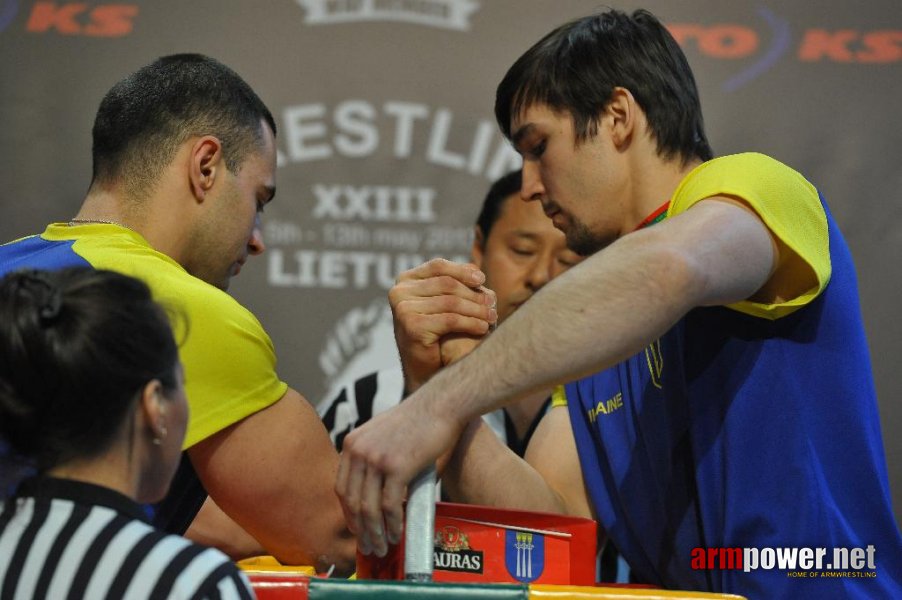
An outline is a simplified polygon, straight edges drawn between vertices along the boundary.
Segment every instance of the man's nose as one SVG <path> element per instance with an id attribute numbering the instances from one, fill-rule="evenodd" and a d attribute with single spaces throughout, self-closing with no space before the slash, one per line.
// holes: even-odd
<path id="1" fill-rule="evenodd" d="M 263 236 L 261 223 L 257 222 L 252 231 L 248 244 L 249 254 L 256 256 L 262 254 L 265 250 L 265 245 Z"/>
<path id="2" fill-rule="evenodd" d="M 539 172 L 538 166 L 529 160 L 523 162 L 520 196 L 524 201 L 539 200 L 543 197 L 545 192 Z"/>
<path id="3" fill-rule="evenodd" d="M 527 274 L 527 283 L 528 287 L 536 291 L 549 282 L 554 276 L 554 265 L 556 258 L 552 255 L 545 255 L 539 254 Z"/>

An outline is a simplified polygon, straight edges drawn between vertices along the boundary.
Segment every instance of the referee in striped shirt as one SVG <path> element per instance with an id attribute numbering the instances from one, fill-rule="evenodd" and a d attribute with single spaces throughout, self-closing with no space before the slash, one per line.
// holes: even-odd
<path id="1" fill-rule="evenodd" d="M 177 349 L 166 312 L 153 301 L 145 283 L 117 273 L 87 269 L 70 269 L 56 272 L 20 271 L 0 280 L 0 431 L 8 462 L 27 461 L 33 473 L 0 508 L 0 599 L 254 598 L 247 580 L 224 554 L 152 528 L 140 504 L 156 501 L 165 495 L 179 461 L 188 413 Z"/>

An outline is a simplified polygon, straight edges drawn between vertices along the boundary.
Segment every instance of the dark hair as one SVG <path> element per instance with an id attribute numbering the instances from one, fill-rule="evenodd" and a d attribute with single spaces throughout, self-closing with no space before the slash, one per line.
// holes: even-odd
<path id="1" fill-rule="evenodd" d="M 497 88 L 495 110 L 497 122 L 507 138 L 511 137 L 511 118 L 534 103 L 544 104 L 555 110 L 570 112 L 579 141 L 597 134 L 598 119 L 611 97 L 614 87 L 619 86 L 629 90 L 645 113 L 651 133 L 656 141 L 658 154 L 669 159 L 679 157 L 685 163 L 695 156 L 707 161 L 714 156 L 705 134 L 698 92 L 692 72 L 679 45 L 656 17 L 646 10 L 637 10 L 631 16 L 616 9 L 572 21 L 552 31 L 520 57 L 508 71 Z"/>
<path id="2" fill-rule="evenodd" d="M 503 203 L 511 196 L 519 193 L 522 183 L 522 170 L 518 170 L 506 174 L 494 182 L 489 189 L 482 205 L 476 224 L 482 233 L 484 245 L 494 224 L 498 220 Z"/>
<path id="3" fill-rule="evenodd" d="M 93 183 L 101 185 L 122 181 L 133 195 L 140 197 L 147 193 L 162 171 L 172 160 L 179 145 L 192 136 L 213 135 L 221 140 L 226 167 L 234 174 L 251 151 L 262 143 L 263 132 L 259 121 L 264 120 L 275 135 L 276 127 L 270 111 L 246 82 L 234 71 L 213 59 L 199 54 L 178 54 L 162 57 L 116 83 L 100 103 L 93 127 Z"/>
<path id="4" fill-rule="evenodd" d="M 53 272 L 30 270 L 16 271 L 0 280 L 0 433 L 17 455 L 32 460 L 39 472 L 75 458 L 96 456 L 107 449 L 135 404 L 136 396 L 150 380 L 159 379 L 165 391 L 177 388 L 178 350 L 166 312 L 153 299 L 147 285 L 136 279 L 110 271 L 75 268 Z"/>

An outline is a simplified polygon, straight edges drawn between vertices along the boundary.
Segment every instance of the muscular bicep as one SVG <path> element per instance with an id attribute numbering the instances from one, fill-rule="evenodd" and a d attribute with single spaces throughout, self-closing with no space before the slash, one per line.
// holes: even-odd
<path id="1" fill-rule="evenodd" d="M 774 236 L 755 212 L 738 200 L 725 197 L 716 197 L 700 201 L 685 212 L 669 219 L 647 234 L 657 237 L 685 259 L 687 267 L 693 271 L 698 285 L 690 291 L 695 297 L 693 305 L 723 305 L 742 301 L 761 293 L 775 272 L 780 260 L 779 247 Z"/>
<path id="2" fill-rule="evenodd" d="M 275 556 L 287 564 L 310 564 L 323 571 L 334 563 L 340 573 L 353 571 L 354 541 L 346 529 L 342 511 L 333 490 L 337 471 L 338 458 L 325 429 L 310 404 L 296 391 L 289 389 L 279 401 L 206 439 L 189 449 L 192 461 L 209 494 L 222 509 Z"/>
<path id="3" fill-rule="evenodd" d="M 566 508 L 565 512 L 570 515 L 591 518 L 595 517 L 584 482 L 577 449 L 570 422 L 567 408 L 562 406 L 553 408 L 543 417 L 531 439 L 525 455 L 526 460 L 542 477 Z"/>

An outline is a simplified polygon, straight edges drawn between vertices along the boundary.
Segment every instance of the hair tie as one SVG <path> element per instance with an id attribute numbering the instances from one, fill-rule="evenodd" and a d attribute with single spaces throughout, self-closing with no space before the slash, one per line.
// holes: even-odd
<path id="1" fill-rule="evenodd" d="M 39 313 L 42 324 L 48 325 L 55 321 L 59 315 L 61 310 L 62 300 L 60 291 L 57 287 L 53 287 L 46 298 L 44 304 L 39 309 Z"/>
<path id="2" fill-rule="evenodd" d="M 37 305 L 37 312 L 42 326 L 49 326 L 58 318 L 62 307 L 62 294 L 60 289 L 46 272 L 32 270 L 22 274 L 21 287 L 31 295 Z"/>

